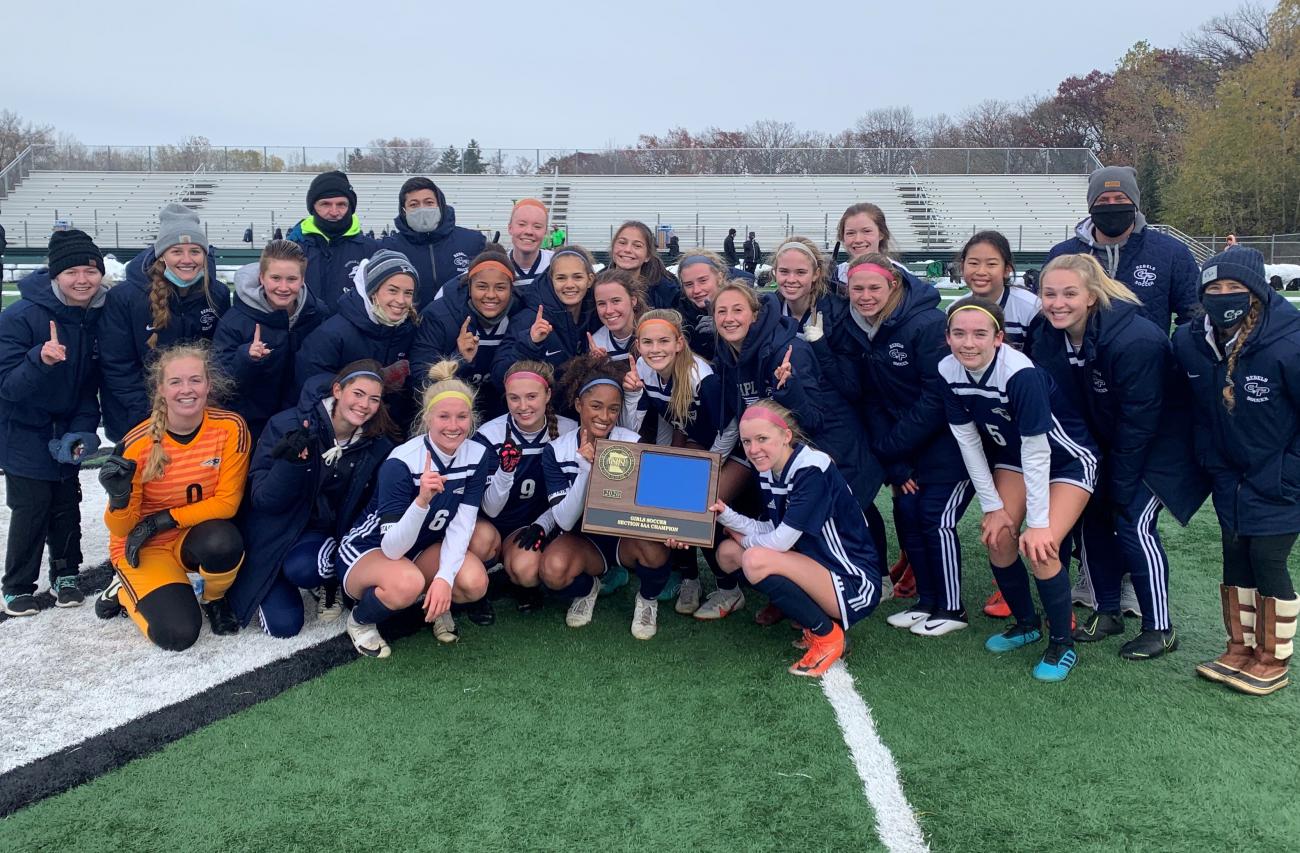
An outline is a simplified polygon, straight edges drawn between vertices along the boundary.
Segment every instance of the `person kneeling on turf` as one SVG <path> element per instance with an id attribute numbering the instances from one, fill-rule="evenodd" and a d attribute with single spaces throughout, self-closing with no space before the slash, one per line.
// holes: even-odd
<path id="1" fill-rule="evenodd" d="M 379 468 L 378 483 L 367 513 L 340 543 L 338 561 L 343 570 L 343 589 L 357 602 L 347 621 L 347 630 L 359 654 L 382 658 L 391 655 L 391 648 L 379 633 L 377 624 L 422 599 L 426 622 L 431 622 L 435 638 L 446 644 L 459 639 L 450 605 L 474 603 L 486 597 L 488 579 L 482 556 L 475 551 L 475 542 L 494 532 L 485 521 L 482 536 L 476 528 L 486 482 L 494 466 L 494 457 L 482 443 L 470 440 L 475 430 L 474 389 L 455 376 L 461 364 L 447 359 L 431 366 L 415 437 L 396 448 Z"/>
<path id="2" fill-rule="evenodd" d="M 186 572 L 197 572 L 202 581 L 201 600 L 214 634 L 235 634 L 240 626 L 224 597 L 245 557 L 242 537 L 232 521 L 243 496 L 251 448 L 248 430 L 240 415 L 208 406 L 210 397 L 222 395 L 230 381 L 216 371 L 207 346 L 183 344 L 164 351 L 153 365 L 148 382 L 153 391 L 152 416 L 128 432 L 101 469 L 99 479 L 109 496 L 104 519 L 111 534 L 110 557 L 117 576 L 96 601 L 96 615 L 108 619 L 125 611 L 156 646 L 176 652 L 189 648 L 198 638 L 202 617 Z"/>
<path id="3" fill-rule="evenodd" d="M 804 629 L 803 638 L 795 644 L 807 653 L 788 670 L 799 676 L 820 677 L 848 650 L 845 630 L 874 610 L 880 600 L 881 560 L 860 507 L 834 462 L 825 454 L 808 446 L 789 410 L 767 398 L 749 405 L 740 421 L 740 440 L 747 457 L 758 473 L 770 521 L 758 521 L 733 511 L 720 501 L 710 507 L 732 537 L 718 546 L 718 566 L 727 573 L 743 571 L 746 580 Z"/>

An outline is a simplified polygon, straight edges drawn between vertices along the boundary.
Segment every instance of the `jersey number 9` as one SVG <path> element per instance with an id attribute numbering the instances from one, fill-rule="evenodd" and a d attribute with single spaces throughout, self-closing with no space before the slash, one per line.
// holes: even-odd
<path id="1" fill-rule="evenodd" d="M 520 485 L 520 497 L 524 499 L 529 499 L 534 495 L 536 483 L 534 479 L 525 479 Z"/>

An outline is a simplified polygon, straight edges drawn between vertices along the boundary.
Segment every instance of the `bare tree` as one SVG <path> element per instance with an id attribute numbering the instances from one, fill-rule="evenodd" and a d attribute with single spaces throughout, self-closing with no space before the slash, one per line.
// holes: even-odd
<path id="1" fill-rule="evenodd" d="M 0 110 L 0 168 L 8 164 L 29 145 L 51 145 L 55 143 L 55 129 L 48 125 L 35 125 L 30 122 L 24 122 L 20 116 L 8 110 Z"/>
<path id="2" fill-rule="evenodd" d="M 1269 44 L 1269 22 L 1272 11 L 1259 3 L 1247 2 L 1229 14 L 1216 16 L 1183 38 L 1182 50 L 1208 64 L 1221 73 L 1238 67 L 1246 63 Z"/>

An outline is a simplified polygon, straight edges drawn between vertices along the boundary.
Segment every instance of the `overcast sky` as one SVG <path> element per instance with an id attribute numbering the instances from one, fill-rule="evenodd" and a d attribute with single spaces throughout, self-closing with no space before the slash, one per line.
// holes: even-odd
<path id="1" fill-rule="evenodd" d="M 0 25 L 7 36 L 0 64 L 0 107 L 96 144 L 158 144 L 197 134 L 228 145 L 358 145 L 381 136 L 423 137 L 458 146 L 473 136 L 485 147 L 596 147 L 635 143 L 639 133 L 662 133 L 671 127 L 737 129 L 758 118 L 774 118 L 819 131 L 840 131 L 870 108 L 909 104 L 917 114 L 956 113 L 985 98 L 1015 99 L 1050 91 L 1066 76 L 1111 68 L 1136 40 L 1171 47 L 1202 21 L 1233 8 L 1233 0 L 1091 0 L 1047 3 L 983 2 L 748 2 L 732 6 L 699 0 L 629 3 L 618 0 L 549 0 L 545 2 L 384 2 L 327 0 L 161 4 L 115 0 L 96 4 L 5 3 Z"/>

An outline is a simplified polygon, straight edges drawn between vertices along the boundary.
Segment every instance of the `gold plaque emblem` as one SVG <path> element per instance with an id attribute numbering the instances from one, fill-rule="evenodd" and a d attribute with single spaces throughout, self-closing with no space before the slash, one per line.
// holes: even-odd
<path id="1" fill-rule="evenodd" d="M 612 481 L 618 481 L 626 479 L 633 473 L 634 461 L 632 454 L 623 447 L 616 445 L 612 445 L 603 449 L 597 460 L 599 469 L 603 475 Z"/>

